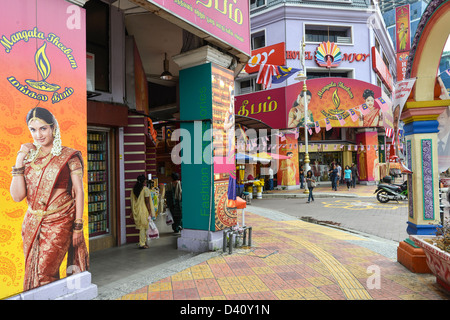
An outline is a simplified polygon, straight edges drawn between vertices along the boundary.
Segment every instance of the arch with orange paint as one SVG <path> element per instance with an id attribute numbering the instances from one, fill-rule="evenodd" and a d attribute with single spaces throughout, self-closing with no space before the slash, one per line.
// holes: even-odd
<path id="1" fill-rule="evenodd" d="M 415 84 L 402 112 L 401 118 L 405 124 L 404 129 L 405 130 L 407 155 L 406 164 L 414 173 L 408 177 L 409 198 L 408 209 L 408 233 L 420 235 L 427 234 L 435 234 L 437 225 L 441 224 L 439 210 L 439 178 L 437 144 L 438 123 L 437 118 L 450 104 L 450 100 L 443 100 L 439 98 L 441 91 L 437 78 L 440 59 L 450 31 L 448 21 L 450 21 L 450 0 L 432 0 L 423 14 L 419 24 L 412 44 L 405 78 L 416 78 Z"/>

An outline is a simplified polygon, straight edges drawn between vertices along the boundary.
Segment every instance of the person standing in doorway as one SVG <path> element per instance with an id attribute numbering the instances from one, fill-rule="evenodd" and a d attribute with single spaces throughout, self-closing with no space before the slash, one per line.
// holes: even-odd
<path id="1" fill-rule="evenodd" d="M 307 203 L 309 203 L 312 201 L 314 201 L 313 190 L 315 186 L 315 178 L 312 172 L 312 170 L 308 170 L 306 178 L 306 182 L 309 192 L 309 194 Z"/>
<path id="2" fill-rule="evenodd" d="M 174 222 L 172 225 L 173 232 L 179 232 L 182 228 L 182 202 L 181 204 L 182 196 L 182 191 L 180 178 L 178 173 L 175 172 L 171 175 L 173 182 L 167 185 L 166 196 L 166 202 L 172 214 Z"/>

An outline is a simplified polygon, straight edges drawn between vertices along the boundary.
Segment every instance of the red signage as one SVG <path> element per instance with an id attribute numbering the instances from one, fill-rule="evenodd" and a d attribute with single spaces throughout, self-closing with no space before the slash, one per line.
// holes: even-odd
<path id="1" fill-rule="evenodd" d="M 327 124 L 333 127 L 378 127 L 384 125 L 380 115 L 380 108 L 374 100 L 382 96 L 381 87 L 360 80 L 345 78 L 330 78 L 307 79 L 307 87 L 311 95 L 311 99 L 308 103 L 309 114 L 308 118 L 320 127 L 324 128 Z M 235 100 L 235 114 L 260 120 L 275 129 L 280 129 L 300 127 L 299 123 L 293 125 L 289 123 L 290 114 L 297 111 L 292 109 L 297 108 L 301 115 L 302 110 L 301 106 L 302 102 L 298 95 L 302 92 L 302 83 L 299 82 L 289 86 L 237 96 Z M 364 117 L 360 117 L 360 113 L 357 109 L 365 103 L 370 109 L 364 113 Z"/>
<path id="2" fill-rule="evenodd" d="M 359 53 L 343 53 L 342 60 L 342 61 L 346 61 L 350 63 L 357 62 L 365 62 L 370 55 L 370 52 L 369 54 Z M 301 56 L 299 51 L 295 51 L 287 50 L 286 53 L 286 60 L 300 60 Z M 305 54 L 305 60 L 312 60 L 314 59 L 315 51 L 314 53 L 310 51 L 306 51 Z"/>
<path id="3" fill-rule="evenodd" d="M 260 120 L 273 128 L 282 128 L 286 127 L 285 118 L 286 110 L 285 89 L 285 87 L 261 91 L 260 91 L 244 95 L 236 96 L 235 101 L 235 114 L 253 118 Z"/>
<path id="4" fill-rule="evenodd" d="M 409 56 L 409 52 L 402 52 L 396 54 L 397 64 L 397 81 L 401 81 L 405 79 L 405 77 L 407 66 Z"/>
<path id="5" fill-rule="evenodd" d="M 384 84 L 388 87 L 389 91 L 393 92 L 392 91 L 393 81 L 392 76 L 389 71 L 386 65 L 375 47 L 372 47 L 372 66 L 374 70 L 380 77 Z"/>
<path id="6" fill-rule="evenodd" d="M 285 59 L 285 43 L 283 42 L 277 44 L 257 49 L 252 51 L 252 56 L 249 61 L 245 68 L 245 72 L 250 73 L 254 73 L 259 71 L 260 65 L 265 64 L 270 64 L 279 66 L 283 66 L 286 64 Z"/>

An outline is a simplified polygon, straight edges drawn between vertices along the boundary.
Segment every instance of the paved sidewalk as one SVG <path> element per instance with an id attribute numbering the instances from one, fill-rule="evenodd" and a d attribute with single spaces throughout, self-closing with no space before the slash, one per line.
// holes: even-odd
<path id="1" fill-rule="evenodd" d="M 286 215 L 273 217 L 251 213 L 252 208 L 247 208 L 245 216 L 247 224 L 253 228 L 252 247 L 235 249 L 232 255 L 220 252 L 203 262 L 193 265 L 174 274 L 144 286 L 119 298 L 123 300 L 307 300 L 450 300 L 450 295 L 437 284 L 434 275 L 412 273 L 395 260 L 370 249 L 371 245 L 379 245 L 376 240 L 320 225 L 305 222 Z"/>

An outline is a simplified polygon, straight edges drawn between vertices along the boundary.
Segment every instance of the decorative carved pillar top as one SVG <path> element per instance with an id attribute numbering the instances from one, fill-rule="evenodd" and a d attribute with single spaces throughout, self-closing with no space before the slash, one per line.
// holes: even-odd
<path id="1" fill-rule="evenodd" d="M 207 63 L 212 62 L 222 67 L 229 69 L 233 61 L 233 57 L 218 50 L 210 46 L 206 45 L 199 48 L 182 53 L 172 57 L 175 63 L 177 63 L 180 69 L 184 69 Z"/>
<path id="2" fill-rule="evenodd" d="M 82 7 L 90 0 L 65 0 L 68 2 L 79 6 Z"/>

